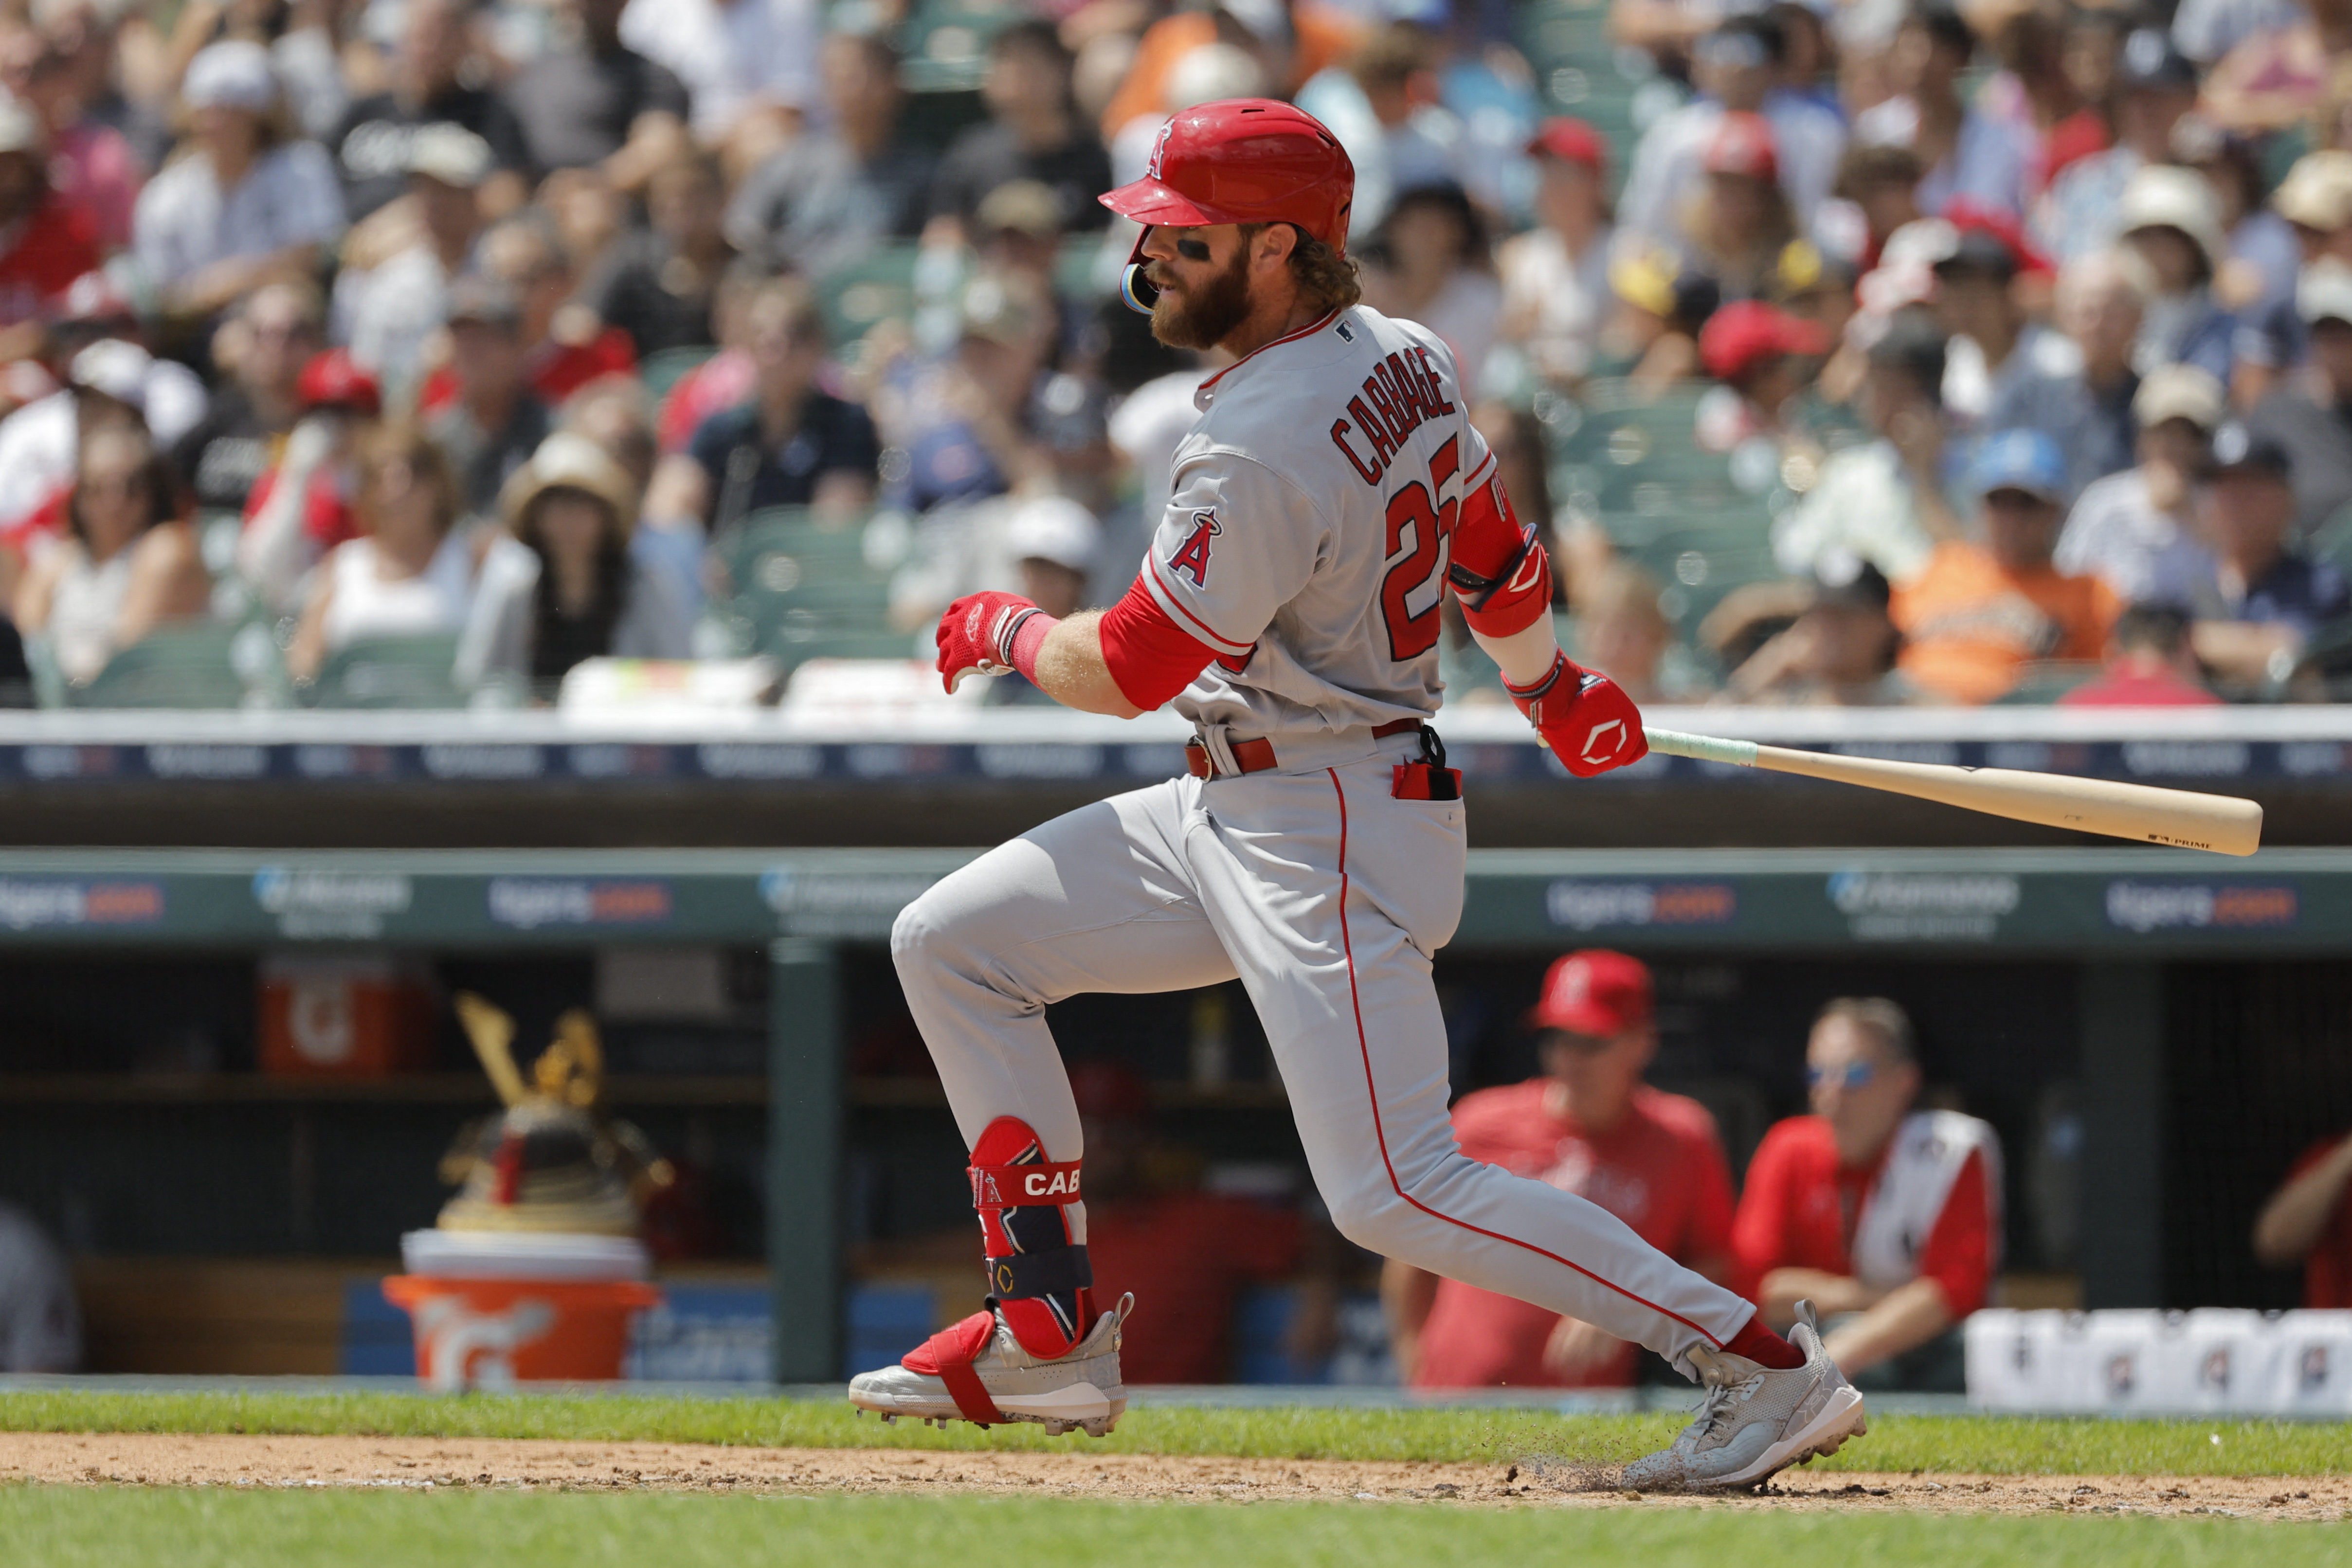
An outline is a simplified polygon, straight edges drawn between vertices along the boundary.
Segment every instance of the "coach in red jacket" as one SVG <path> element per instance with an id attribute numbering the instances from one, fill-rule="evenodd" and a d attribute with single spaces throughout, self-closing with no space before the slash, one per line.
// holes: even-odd
<path id="1" fill-rule="evenodd" d="M 1544 1074 L 1521 1083 L 1472 1092 L 1454 1106 L 1452 1122 L 1463 1154 L 1582 1196 L 1608 1210 L 1675 1260 L 1720 1282 L 1731 1277 L 1731 1196 L 1727 1160 L 1711 1113 L 1693 1100 L 1651 1089 L 1641 1079 L 1656 1046 L 1650 973 L 1638 959 L 1608 950 L 1568 954 L 1553 965 L 1528 1022 L 1540 1029 Z M 1381 1287 L 1401 1374 L 1415 1386 L 1622 1386 L 1632 1383 L 1637 1348 L 1586 1322 L 1391 1261 Z"/>
<path id="2" fill-rule="evenodd" d="M 1789 1323 L 1799 1299 L 1811 1299 L 1829 1325 L 1824 1345 L 1848 1375 L 1905 1357 L 1891 1381 L 1904 1386 L 1958 1385 L 1942 1335 L 1985 1302 L 1999 1267 L 2000 1239 L 2000 1148 L 1989 1124 L 1954 1111 L 1914 1111 L 1921 1079 L 1910 1022 L 1898 1004 L 1874 998 L 1833 999 L 1820 1013 L 1808 1042 L 1807 1075 L 1813 1114 L 1784 1120 L 1768 1132 L 1750 1164 L 1735 1228 L 1735 1243 L 1750 1291 L 1769 1323 Z"/>

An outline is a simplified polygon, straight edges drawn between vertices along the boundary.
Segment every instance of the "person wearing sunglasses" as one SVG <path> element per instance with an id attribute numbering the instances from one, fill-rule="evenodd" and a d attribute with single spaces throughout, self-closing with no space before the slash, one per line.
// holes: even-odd
<path id="1" fill-rule="evenodd" d="M 1585 949 L 1555 961 L 1527 1023 L 1536 1030 L 1543 1073 L 1524 1082 L 1474 1092 L 1454 1104 L 1451 1117 L 1464 1154 L 1585 1197 L 1617 1216 L 1658 1250 L 1719 1283 L 1732 1280 L 1731 1191 L 1727 1157 L 1712 1115 L 1696 1101 L 1654 1089 L 1642 1080 L 1657 1045 L 1651 973 L 1640 960 L 1614 951 Z M 1633 1383 L 1637 1348 L 1589 1322 L 1390 1260 L 1383 1270 L 1382 1293 L 1401 1375 L 1414 1386 L 1621 1387 Z"/>
<path id="2" fill-rule="evenodd" d="M 1789 1322 L 1801 1298 L 1813 1301 L 1828 1326 L 1823 1345 L 1841 1369 L 1863 1386 L 1959 1393 L 1963 1365 L 1957 1324 L 1986 1301 L 2000 1264 L 2001 1183 L 1999 1141 L 1990 1124 L 1955 1111 L 1914 1109 L 1922 1081 L 1911 1022 L 1898 1004 L 1882 998 L 1841 998 L 1822 1008 L 1808 1040 L 1805 1071 L 1812 1113 L 1785 1120 L 1768 1131 L 1750 1164 L 1733 1235 L 1738 1255 L 1768 1322 Z"/>

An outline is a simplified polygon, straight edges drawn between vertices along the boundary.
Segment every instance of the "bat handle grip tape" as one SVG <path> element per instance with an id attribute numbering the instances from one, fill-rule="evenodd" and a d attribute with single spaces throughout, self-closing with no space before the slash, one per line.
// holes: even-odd
<path id="1" fill-rule="evenodd" d="M 1720 738 L 1659 729 L 1644 729 L 1650 748 L 1655 752 L 1742 767 L 1757 766 L 1759 748 L 1756 742 Z"/>

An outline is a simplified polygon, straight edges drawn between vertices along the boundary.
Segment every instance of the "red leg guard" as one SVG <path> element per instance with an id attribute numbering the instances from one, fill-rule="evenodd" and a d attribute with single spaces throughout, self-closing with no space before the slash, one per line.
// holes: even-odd
<path id="1" fill-rule="evenodd" d="M 1050 1162 L 1037 1135 L 1018 1118 L 1000 1117 L 991 1124 L 970 1154 L 974 1200 L 982 1225 L 992 1298 L 1022 1345 L 1033 1355 L 1054 1357 L 1066 1354 L 1092 1328 L 1095 1313 L 1090 1270 L 1073 1207 L 1079 1200 L 1077 1163 Z"/>

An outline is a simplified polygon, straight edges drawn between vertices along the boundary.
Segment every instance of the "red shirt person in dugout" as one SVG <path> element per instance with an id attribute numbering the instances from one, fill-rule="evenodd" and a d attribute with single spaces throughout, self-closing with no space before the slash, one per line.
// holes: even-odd
<path id="1" fill-rule="evenodd" d="M 2305 1271 L 2305 1305 L 2309 1308 L 2352 1309 L 2352 1131 L 2324 1139 L 2305 1150 L 2260 1211 L 2252 1235 L 2252 1252 L 2265 1266 L 2283 1268 L 2301 1264 Z"/>
<path id="2" fill-rule="evenodd" d="M 1650 972 L 1636 959 L 1616 952 L 1587 949 L 1555 962 L 1529 1022 L 1539 1030 L 1544 1074 L 1521 1083 L 1472 1092 L 1453 1107 L 1455 1134 L 1464 1155 L 1577 1193 L 1615 1214 L 1654 1246 L 1718 1281 L 1732 1278 L 1731 1191 L 1727 1160 L 1711 1114 L 1695 1101 L 1655 1090 L 1641 1081 L 1656 1046 Z M 1637 1349 L 1590 1324 L 1391 1260 L 1381 1282 L 1400 1373 L 1413 1386 L 1620 1387 L 1633 1382 Z"/>
<path id="3" fill-rule="evenodd" d="M 1798 1300 L 1811 1299 L 1825 1322 L 1847 1315 L 1823 1336 L 1826 1349 L 1849 1376 L 1928 1343 L 1984 1303 L 1998 1266 L 2000 1236 L 1999 1145 L 1988 1124 L 1953 1111 L 1914 1111 L 1921 1080 L 1908 1016 L 1885 998 L 1840 998 L 1825 1006 L 1808 1040 L 1807 1074 L 1813 1113 L 1785 1120 L 1768 1131 L 1749 1166 L 1734 1233 L 1741 1269 L 1766 1320 L 1777 1326 L 1791 1322 Z"/>

